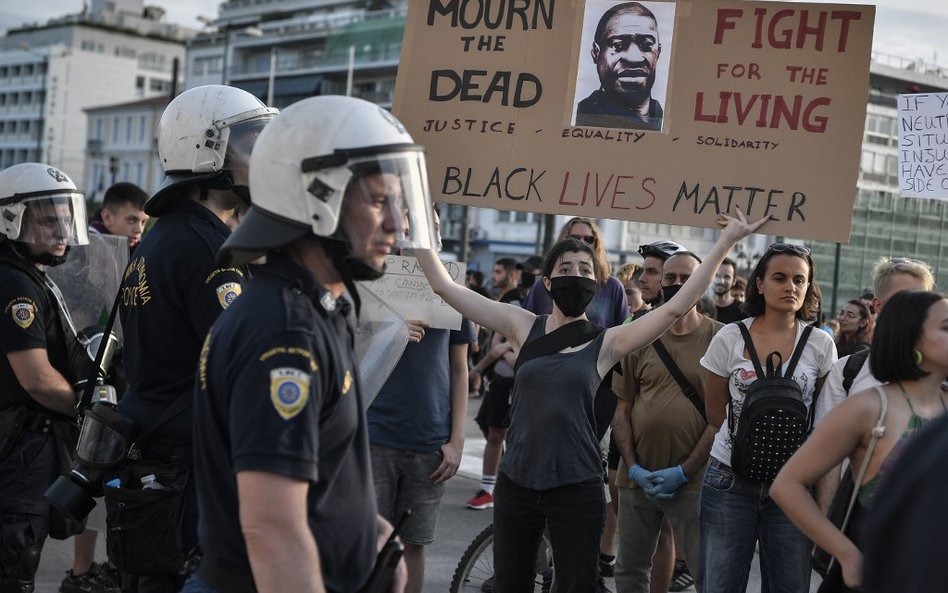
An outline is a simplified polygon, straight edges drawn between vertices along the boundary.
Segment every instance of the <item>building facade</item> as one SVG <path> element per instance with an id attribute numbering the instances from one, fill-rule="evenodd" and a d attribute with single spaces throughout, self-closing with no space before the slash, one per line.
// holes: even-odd
<path id="1" fill-rule="evenodd" d="M 85 161 L 87 134 L 85 108 L 169 94 L 176 62 L 183 63 L 185 52 L 183 37 L 187 29 L 161 23 L 161 11 L 146 11 L 141 0 L 94 1 L 90 11 L 54 19 L 44 24 L 29 25 L 9 30 L 0 40 L 0 168 L 27 161 L 47 162 L 67 172 L 81 188 L 86 186 Z"/>
<path id="2" fill-rule="evenodd" d="M 87 121 L 87 134 L 84 184 L 81 188 L 90 202 L 101 202 L 105 189 L 117 182 L 131 182 L 153 195 L 163 180 L 163 172 L 157 150 L 157 132 L 161 115 L 170 101 L 169 94 L 148 99 L 86 109 Z"/>

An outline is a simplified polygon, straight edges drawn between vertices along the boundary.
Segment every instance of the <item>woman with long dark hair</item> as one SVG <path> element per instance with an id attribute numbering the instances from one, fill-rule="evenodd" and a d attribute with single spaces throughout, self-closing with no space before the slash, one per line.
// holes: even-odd
<path id="1" fill-rule="evenodd" d="M 762 590 L 778 593 L 806 593 L 809 589 L 811 544 L 767 495 L 770 484 L 738 475 L 732 467 L 732 452 L 748 389 L 758 377 L 738 324 L 743 324 L 747 329 L 755 350 L 764 357 L 773 352 L 780 352 L 783 373 L 809 321 L 815 320 L 819 310 L 820 292 L 814 280 L 815 272 L 809 249 L 801 245 L 780 243 L 771 245 L 757 263 L 747 283 L 744 308 L 748 318 L 725 326 L 716 334 L 700 362 L 707 369 L 706 406 L 708 424 L 719 427 L 712 447 L 711 460 L 705 475 L 700 498 L 700 546 L 702 593 L 739 593 L 745 591 L 756 545 L 759 543 Z M 805 406 L 811 410 L 814 397 L 837 357 L 832 338 L 823 331 L 810 331 L 792 376 L 801 389 Z"/>
<path id="2" fill-rule="evenodd" d="M 847 356 L 864 349 L 868 348 L 872 339 L 873 325 L 873 318 L 870 309 L 862 300 L 852 299 L 843 305 L 837 316 L 837 320 L 839 324 L 839 331 L 836 338 L 837 353 L 839 357 Z"/>

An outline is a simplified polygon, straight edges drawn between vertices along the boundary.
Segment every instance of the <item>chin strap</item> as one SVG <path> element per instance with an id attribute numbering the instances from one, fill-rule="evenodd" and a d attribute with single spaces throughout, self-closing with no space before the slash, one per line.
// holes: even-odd
<path id="1" fill-rule="evenodd" d="M 355 307 L 356 316 L 357 320 L 360 314 L 361 302 L 355 282 L 361 280 L 372 281 L 381 278 L 385 270 L 379 271 L 358 258 L 352 255 L 348 242 L 342 237 L 316 237 L 322 244 L 325 251 L 329 256 L 336 269 L 341 273 L 343 280 Z"/>
<path id="2" fill-rule="evenodd" d="M 42 265 L 52 267 L 62 265 L 67 259 L 71 246 L 67 245 L 64 254 L 59 257 L 48 252 L 36 255 L 30 253 L 30 249 L 28 244 L 23 242 L 10 240 L 11 246 L 18 255 L 31 262 Z"/>

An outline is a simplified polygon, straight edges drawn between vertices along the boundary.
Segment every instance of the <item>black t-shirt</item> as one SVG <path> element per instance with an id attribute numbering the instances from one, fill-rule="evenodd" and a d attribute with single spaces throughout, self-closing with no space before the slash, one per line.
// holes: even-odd
<path id="1" fill-rule="evenodd" d="M 199 537 L 206 558 L 245 574 L 251 573 L 246 548 L 240 527 L 236 474 L 242 471 L 262 471 L 309 482 L 308 509 L 309 525 L 319 549 L 324 581 L 330 592 L 358 591 L 370 574 L 375 558 L 377 523 L 376 501 L 371 477 L 366 424 L 344 301 L 335 301 L 308 272 L 283 256 L 271 254 L 236 303 L 222 314 L 209 333 L 201 354 L 194 407 L 195 435 L 195 472 L 200 505 Z"/>
<path id="2" fill-rule="evenodd" d="M 735 300 L 730 305 L 723 307 L 716 307 L 717 312 L 716 317 L 718 321 L 725 324 L 742 320 L 748 316 L 742 311 L 742 302 Z"/>
<path id="3" fill-rule="evenodd" d="M 243 268 L 221 268 L 216 263 L 216 253 L 229 234 L 229 230 L 217 216 L 199 204 L 181 197 L 161 218 L 139 244 L 123 279 L 120 312 L 125 339 L 124 362 L 128 385 L 118 410 L 136 422 L 140 430 L 146 430 L 181 393 L 192 394 L 197 362 L 203 340 L 212 323 L 239 295 L 247 273 Z M 165 441 L 178 444 L 190 444 L 192 440 L 191 414 L 184 411 L 155 432 Z"/>
<path id="4" fill-rule="evenodd" d="M 0 246 L 0 307 L 0 360 L 0 408 L 16 405 L 25 405 L 39 409 L 39 405 L 19 383 L 9 362 L 7 354 L 38 348 L 46 349 L 50 364 L 69 381 L 74 381 L 68 362 L 65 335 L 54 298 L 31 274 L 6 260 L 20 257 L 13 253 L 8 244 L 4 242 Z M 37 268 L 35 272 L 38 278 L 42 278 L 44 272 Z M 33 265 L 24 260 L 23 265 Z"/>

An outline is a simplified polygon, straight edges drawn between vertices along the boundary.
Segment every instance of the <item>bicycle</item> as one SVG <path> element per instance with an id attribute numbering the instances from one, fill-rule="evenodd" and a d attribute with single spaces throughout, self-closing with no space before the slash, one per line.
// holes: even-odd
<path id="1" fill-rule="evenodd" d="M 462 555 L 454 574 L 449 593 L 470 593 L 475 592 L 492 593 L 494 589 L 493 548 L 494 531 L 492 523 L 478 534 Z M 553 580 L 553 559 L 551 543 L 545 530 L 539 546 L 535 564 L 535 592 L 550 592 Z"/>

